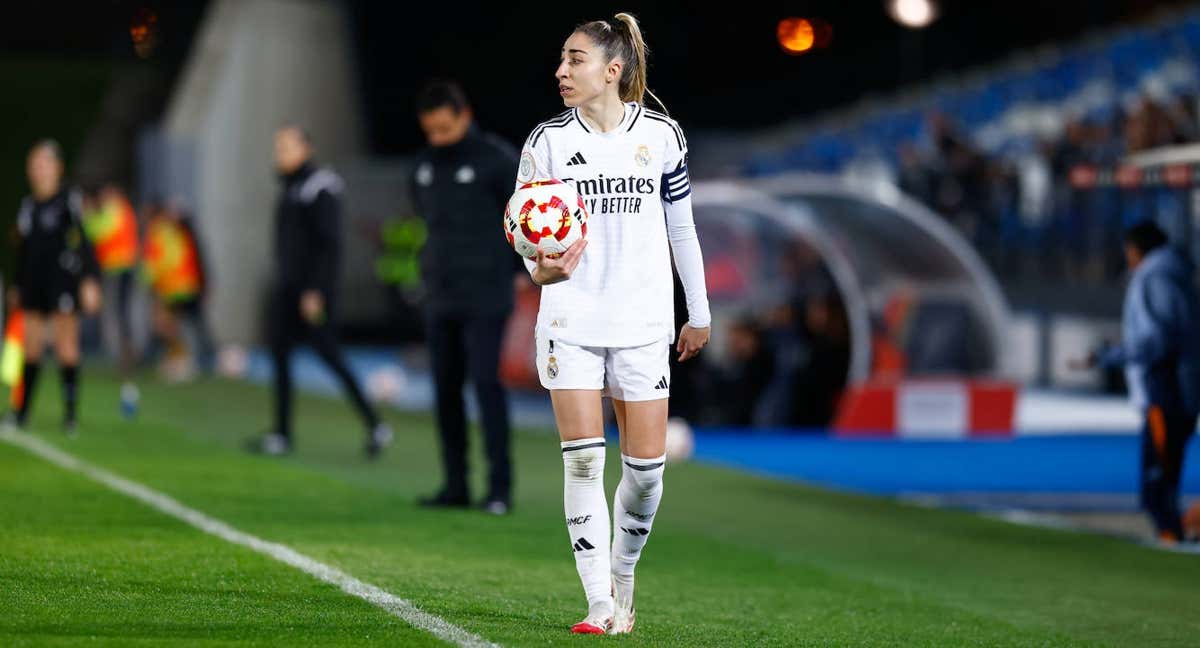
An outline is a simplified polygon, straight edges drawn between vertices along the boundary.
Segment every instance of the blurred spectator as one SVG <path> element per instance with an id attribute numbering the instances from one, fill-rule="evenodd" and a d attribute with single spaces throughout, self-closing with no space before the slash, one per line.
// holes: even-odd
<path id="1" fill-rule="evenodd" d="M 844 307 L 837 296 L 830 294 L 808 299 L 804 313 L 809 345 L 808 359 L 795 385 L 794 400 L 799 406 L 793 424 L 805 427 L 823 427 L 828 425 L 833 419 L 841 392 L 845 385 L 849 371 L 850 355 L 850 337 L 848 321 Z"/>
<path id="2" fill-rule="evenodd" d="M 934 180 L 930 166 L 927 162 L 921 159 L 919 149 L 910 141 L 900 142 L 897 152 L 899 166 L 898 181 L 899 186 L 905 193 L 927 205 L 932 205 Z"/>
<path id="3" fill-rule="evenodd" d="M 760 398 L 774 374 L 774 360 L 770 351 L 766 346 L 760 324 L 751 316 L 743 316 L 732 323 L 727 330 L 729 353 L 732 359 L 732 365 L 720 374 L 717 394 L 722 405 L 721 424 L 735 426 L 753 426 L 756 407 Z"/>
<path id="4" fill-rule="evenodd" d="M 929 119 L 930 136 L 934 145 L 935 157 L 933 161 L 935 173 L 933 193 L 934 205 L 938 212 L 947 217 L 963 231 L 967 238 L 980 244 L 986 236 L 988 226 L 987 201 L 987 161 L 957 129 L 947 117 L 936 112 Z"/>
<path id="5" fill-rule="evenodd" d="M 1195 284 L 1195 267 L 1182 251 L 1168 245 L 1165 233 L 1152 222 L 1143 222 L 1129 229 L 1125 237 L 1124 252 L 1132 275 L 1124 303 L 1122 342 L 1091 358 L 1089 364 L 1125 367 L 1131 403 L 1143 413 L 1141 464 L 1141 503 L 1152 519 L 1162 541 L 1173 543 L 1183 538 L 1178 497 L 1184 454 L 1188 442 L 1194 433 L 1200 408 L 1200 335 L 1200 303 Z"/>
<path id="6" fill-rule="evenodd" d="M 178 205 L 164 205 L 154 207 L 146 228 L 143 269 L 144 277 L 153 292 L 154 356 L 160 355 L 162 373 L 171 381 L 181 381 L 190 377 L 193 364 L 205 373 L 211 372 L 215 354 L 205 315 L 204 305 L 208 295 L 209 279 L 202 249 L 191 220 Z M 191 343 L 186 342 L 190 332 Z"/>
<path id="7" fill-rule="evenodd" d="M 762 324 L 761 336 L 772 356 L 772 375 L 757 404 L 754 415 L 754 425 L 764 427 L 778 427 L 794 425 L 797 420 L 797 410 L 805 405 L 797 401 L 798 389 L 801 374 L 810 358 L 809 341 L 805 338 L 802 317 L 796 302 L 789 301 L 776 306 L 769 311 Z"/>

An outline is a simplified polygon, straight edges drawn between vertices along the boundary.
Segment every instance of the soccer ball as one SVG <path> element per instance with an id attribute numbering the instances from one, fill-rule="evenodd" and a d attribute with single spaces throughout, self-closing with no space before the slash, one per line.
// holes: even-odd
<path id="1" fill-rule="evenodd" d="M 512 194 L 506 206 L 503 223 L 506 239 L 520 256 L 536 261 L 539 248 L 550 258 L 556 258 L 562 255 L 572 244 L 586 236 L 588 215 L 583 200 L 571 185 L 559 180 L 551 179 L 531 182 L 523 185 Z"/>
<path id="2" fill-rule="evenodd" d="M 667 421 L 666 442 L 666 460 L 671 463 L 681 463 L 690 459 L 694 450 L 694 438 L 691 426 L 681 417 L 672 417 Z"/>
<path id="3" fill-rule="evenodd" d="M 248 369 L 248 358 L 246 350 L 243 347 L 235 345 L 227 345 L 221 349 L 218 355 L 218 372 L 223 376 L 233 378 L 240 378 L 246 376 Z"/>
<path id="4" fill-rule="evenodd" d="M 367 377 L 366 389 L 370 397 L 379 402 L 392 403 L 397 402 L 405 390 L 407 379 L 400 367 L 393 365 L 387 365 L 370 372 Z"/>

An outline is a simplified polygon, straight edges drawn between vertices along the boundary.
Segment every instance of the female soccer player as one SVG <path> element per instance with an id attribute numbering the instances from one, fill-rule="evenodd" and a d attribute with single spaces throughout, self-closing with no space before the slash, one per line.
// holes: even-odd
<path id="1" fill-rule="evenodd" d="M 669 353 L 674 334 L 671 252 L 685 289 L 689 318 L 674 345 L 681 361 L 695 356 L 709 339 L 710 318 L 701 255 L 692 215 L 686 141 L 675 120 L 642 106 L 647 89 L 646 47 L 634 16 L 622 13 L 613 19 L 583 23 L 565 40 L 556 74 L 566 111 L 535 128 L 525 144 L 518 170 L 518 184 L 551 177 L 572 183 L 585 201 L 590 215 L 588 236 L 555 260 L 540 253 L 536 262 L 527 262 L 533 281 L 543 287 L 536 331 L 538 368 L 541 384 L 550 390 L 565 464 L 565 513 L 570 542 L 589 605 L 587 617 L 571 629 L 578 634 L 628 633 L 634 626 L 634 571 L 661 500 L 669 390 Z M 605 455 L 601 396 L 611 396 L 619 431 L 623 474 L 613 502 L 612 530 L 603 482 Z"/>
<path id="2" fill-rule="evenodd" d="M 64 409 L 64 432 L 75 434 L 78 369 L 80 352 L 78 311 L 81 305 L 87 313 L 95 313 L 100 305 L 99 271 L 93 251 L 82 229 L 80 195 L 62 188 L 63 160 L 59 145 L 51 140 L 43 140 L 34 145 L 27 157 L 27 171 L 31 192 L 22 202 L 17 216 L 18 238 L 16 260 L 15 291 L 10 292 L 10 307 L 22 309 L 26 318 L 25 337 L 24 394 L 16 413 L 16 425 L 23 427 L 27 421 L 45 343 L 44 334 L 47 322 L 52 325 L 57 359 L 63 385 Z"/>

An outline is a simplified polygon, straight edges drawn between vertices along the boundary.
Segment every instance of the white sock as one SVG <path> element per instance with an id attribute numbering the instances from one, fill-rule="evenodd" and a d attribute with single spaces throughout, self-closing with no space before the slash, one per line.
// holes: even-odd
<path id="1" fill-rule="evenodd" d="M 640 459 L 622 455 L 622 478 L 614 496 L 613 513 L 614 537 L 612 551 L 613 582 L 618 596 L 628 596 L 632 594 L 634 571 L 649 534 L 661 500 L 665 456 L 649 459 Z"/>
<path id="2" fill-rule="evenodd" d="M 603 439 L 594 438 L 561 443 L 565 471 L 564 504 L 568 531 L 576 562 L 577 569 L 588 600 L 589 614 L 598 613 L 612 616 L 613 598 L 611 590 L 610 535 L 607 500 L 603 483 L 605 460 L 605 444 Z"/>

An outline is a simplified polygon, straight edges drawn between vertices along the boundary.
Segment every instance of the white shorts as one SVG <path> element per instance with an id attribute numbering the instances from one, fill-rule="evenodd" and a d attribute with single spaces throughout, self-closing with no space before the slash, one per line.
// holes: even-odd
<path id="1" fill-rule="evenodd" d="M 569 389 L 602 390 L 602 395 L 625 401 L 645 401 L 669 398 L 670 370 L 669 361 L 670 345 L 666 339 L 640 347 L 582 347 L 544 339 L 539 334 L 536 338 L 537 347 L 536 362 L 541 385 L 549 390 Z"/>

